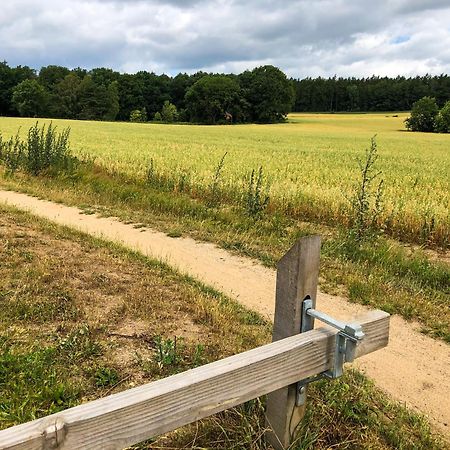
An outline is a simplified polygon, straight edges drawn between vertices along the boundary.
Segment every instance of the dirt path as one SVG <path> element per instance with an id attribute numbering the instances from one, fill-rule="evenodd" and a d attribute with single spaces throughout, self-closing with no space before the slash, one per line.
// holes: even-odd
<path id="1" fill-rule="evenodd" d="M 165 261 L 183 272 L 191 275 L 271 319 L 274 311 L 275 271 L 264 267 L 252 260 L 234 255 L 209 243 L 200 243 L 188 238 L 171 238 L 162 233 L 146 229 L 138 229 L 112 218 L 104 218 L 83 214 L 80 209 L 37 199 L 23 194 L 0 190 L 0 201 L 29 211 L 34 214 L 103 238 L 119 242 L 152 257 Z M 358 360 L 356 365 L 394 398 L 425 413 L 446 435 L 450 435 L 450 346 L 419 333 L 417 324 L 408 323 L 398 316 L 392 316 L 389 347 Z M 348 303 L 345 299 L 320 293 L 317 300 L 319 309 L 341 318 L 349 318 L 366 310 L 363 306 Z"/>

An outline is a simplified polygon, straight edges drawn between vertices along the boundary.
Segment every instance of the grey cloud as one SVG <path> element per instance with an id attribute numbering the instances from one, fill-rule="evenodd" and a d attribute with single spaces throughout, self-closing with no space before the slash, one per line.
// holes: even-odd
<path id="1" fill-rule="evenodd" d="M 205 70 L 238 71 L 264 63 L 271 63 L 279 66 L 293 76 L 339 75 L 408 74 L 418 71 L 450 71 L 450 30 L 446 24 L 450 23 L 450 7 L 447 0 L 420 1 L 416 0 L 360 0 L 301 0 L 285 2 L 270 0 L 173 0 L 169 1 L 155 0 L 48 0 L 41 2 L 30 0 L 16 0 L 5 5 L 0 16 L 0 60 L 5 59 L 12 64 L 26 64 L 36 67 L 49 64 L 92 67 L 107 66 L 120 70 L 134 71 L 143 69 L 168 72 Z M 408 40 L 397 42 L 402 36 L 409 36 Z"/>

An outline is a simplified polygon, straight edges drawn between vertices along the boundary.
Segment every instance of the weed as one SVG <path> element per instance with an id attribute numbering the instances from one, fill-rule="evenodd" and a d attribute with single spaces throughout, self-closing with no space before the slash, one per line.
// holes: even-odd
<path id="1" fill-rule="evenodd" d="M 161 369 L 170 366 L 175 366 L 179 364 L 182 360 L 182 353 L 184 349 L 183 342 L 175 336 L 173 340 L 168 338 L 168 340 L 158 336 L 154 341 L 156 347 L 154 359 L 157 364 Z"/>
<path id="2" fill-rule="evenodd" d="M 24 144 L 21 140 L 19 135 L 20 129 L 15 136 L 6 141 L 4 141 L 0 133 L 0 162 L 4 163 L 7 170 L 7 174 L 11 175 L 15 173 L 20 167 L 22 163 L 23 159 L 23 155 L 25 151 Z"/>
<path id="3" fill-rule="evenodd" d="M 112 386 L 116 384 L 119 380 L 118 372 L 114 369 L 109 367 L 102 367 L 97 368 L 94 375 L 95 383 L 97 387 L 103 387 Z"/>
<path id="4" fill-rule="evenodd" d="M 146 175 L 146 180 L 147 184 L 154 187 L 158 187 L 160 181 L 160 177 L 159 177 L 155 167 L 155 163 L 153 158 L 151 158 L 147 168 Z"/>
<path id="5" fill-rule="evenodd" d="M 66 336 L 58 340 L 57 347 L 61 354 L 63 356 L 72 361 L 100 355 L 101 353 L 101 345 L 95 341 L 92 330 L 88 324 L 84 324 L 73 330 Z"/>
<path id="6" fill-rule="evenodd" d="M 267 188 L 264 193 L 263 183 L 264 183 L 263 169 L 261 165 L 257 172 L 253 169 L 248 179 L 248 186 L 247 190 L 245 206 L 245 210 L 248 216 L 257 219 L 261 218 L 268 204 L 270 199 L 267 193 Z"/>
<path id="7" fill-rule="evenodd" d="M 228 152 L 225 152 L 221 158 L 215 169 L 213 178 L 211 184 L 209 188 L 209 197 L 207 203 L 208 207 L 214 207 L 219 205 L 221 200 L 220 195 L 220 185 L 221 179 L 226 157 Z"/>
<path id="8" fill-rule="evenodd" d="M 382 173 L 376 169 L 376 164 L 378 157 L 376 139 L 372 136 L 370 146 L 366 151 L 365 160 L 358 160 L 360 172 L 360 181 L 355 187 L 355 192 L 351 200 L 351 217 L 352 227 L 350 230 L 350 236 L 355 238 L 358 241 L 366 240 L 380 234 L 381 231 L 378 225 L 378 221 L 381 215 L 383 209 L 382 205 L 383 187 L 384 179 L 379 180 L 377 187 L 374 187 L 374 183 Z"/>
<path id="9" fill-rule="evenodd" d="M 20 168 L 33 175 L 37 175 L 47 169 L 51 168 L 57 171 L 71 169 L 76 159 L 71 154 L 69 148 L 69 140 L 70 128 L 66 128 L 62 132 L 57 134 L 55 127 L 50 123 L 47 128 L 45 124 L 40 128 L 38 122 L 28 130 L 27 140 L 22 141 L 19 136 L 19 131 L 16 136 L 8 141 L 3 141 L 0 137 L 0 161 L 3 161 L 8 171 L 12 174 Z"/>

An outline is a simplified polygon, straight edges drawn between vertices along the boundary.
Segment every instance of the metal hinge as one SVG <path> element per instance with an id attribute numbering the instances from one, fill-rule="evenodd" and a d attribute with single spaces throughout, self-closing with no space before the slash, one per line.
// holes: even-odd
<path id="1" fill-rule="evenodd" d="M 300 406 L 304 404 L 306 400 L 306 386 L 310 383 L 318 380 L 322 378 L 334 379 L 340 377 L 343 373 L 343 367 L 345 362 L 351 362 L 355 359 L 356 349 L 357 345 L 363 340 L 364 334 L 361 325 L 352 323 L 346 323 L 336 320 L 330 316 L 313 308 L 313 302 L 311 298 L 307 297 L 302 303 L 302 321 L 301 332 L 309 331 L 313 329 L 314 325 L 314 319 L 320 320 L 330 326 L 339 330 L 336 336 L 336 346 L 332 368 L 316 376 L 302 380 L 297 383 L 297 392 L 296 405 Z"/>

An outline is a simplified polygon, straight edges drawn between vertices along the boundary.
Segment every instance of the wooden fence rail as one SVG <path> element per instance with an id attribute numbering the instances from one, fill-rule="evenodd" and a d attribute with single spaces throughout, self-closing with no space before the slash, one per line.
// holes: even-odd
<path id="1" fill-rule="evenodd" d="M 120 449 L 135 444 L 258 397 L 282 389 L 299 381 L 331 369 L 336 349 L 336 330 L 329 328 L 320 328 L 314 330 L 284 338 L 263 346 L 160 380 L 94 401 L 30 422 L 0 431 L 0 449 Z M 353 322 L 361 323 L 365 336 L 357 351 L 357 358 L 384 347 L 388 344 L 389 326 L 389 315 L 381 311 L 373 311 Z M 290 442 L 282 442 L 284 438 L 280 433 L 280 439 L 274 444 L 274 448 L 285 448 Z"/>
<path id="2" fill-rule="evenodd" d="M 0 449 L 45 449 L 49 448 L 72 449 L 120 449 L 166 432 L 250 400 L 329 369 L 335 349 L 335 331 L 328 328 L 322 328 L 300 334 L 154 382 L 97 400 L 27 423 L 10 428 L 0 432 Z M 381 311 L 374 311 L 356 321 L 363 326 L 365 335 L 364 342 L 358 348 L 358 357 L 386 346 L 388 341 L 389 315 Z"/>

